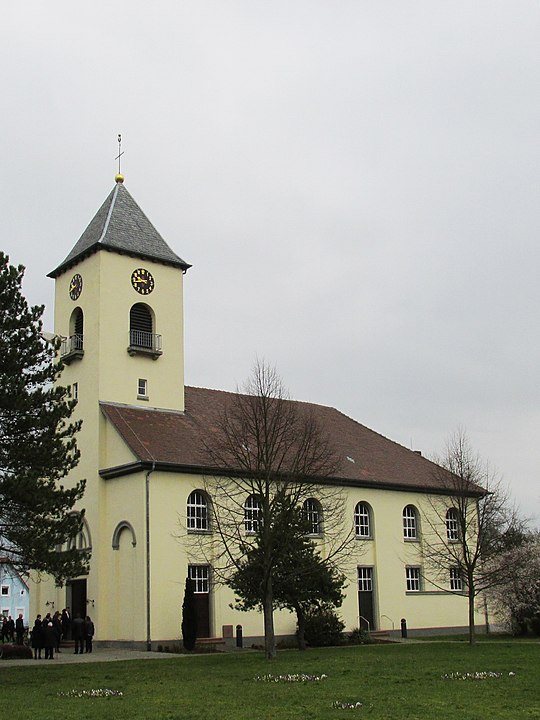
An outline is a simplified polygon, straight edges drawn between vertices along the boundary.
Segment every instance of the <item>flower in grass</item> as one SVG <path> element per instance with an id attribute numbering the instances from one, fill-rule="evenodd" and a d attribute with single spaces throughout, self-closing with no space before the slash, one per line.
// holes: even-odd
<path id="1" fill-rule="evenodd" d="M 441 678 L 447 680 L 484 680 L 494 678 L 500 678 L 505 674 L 501 672 L 489 671 L 481 671 L 479 672 L 455 672 L 442 675 Z M 515 676 L 515 672 L 508 672 L 509 677 Z"/>
<path id="2" fill-rule="evenodd" d="M 321 681 L 327 678 L 327 674 L 313 675 L 300 673 L 299 674 L 273 675 L 269 674 L 257 676 L 253 679 L 257 682 L 280 683 L 294 683 L 317 682 Z"/>
<path id="3" fill-rule="evenodd" d="M 56 694 L 60 697 L 97 698 L 106 697 L 122 697 L 123 693 L 122 691 L 105 688 L 97 688 L 99 689 L 81 690 L 74 689 L 66 692 L 59 692 Z"/>
<path id="4" fill-rule="evenodd" d="M 354 702 L 340 701 L 337 700 L 332 703 L 332 708 L 337 709 L 346 709 L 355 710 L 363 707 L 363 703 L 359 701 Z"/>

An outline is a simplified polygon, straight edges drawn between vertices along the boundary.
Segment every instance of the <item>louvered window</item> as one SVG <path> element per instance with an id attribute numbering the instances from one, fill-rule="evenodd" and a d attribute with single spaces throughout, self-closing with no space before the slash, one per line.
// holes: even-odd
<path id="1" fill-rule="evenodd" d="M 153 326 L 151 313 L 148 307 L 141 303 L 137 303 L 131 308 L 130 315 L 130 344 L 136 347 L 149 348 L 153 348 Z"/>

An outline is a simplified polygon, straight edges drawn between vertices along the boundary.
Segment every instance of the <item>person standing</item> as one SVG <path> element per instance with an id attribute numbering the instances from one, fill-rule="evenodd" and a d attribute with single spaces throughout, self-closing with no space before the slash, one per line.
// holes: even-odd
<path id="1" fill-rule="evenodd" d="M 95 632 L 95 628 L 94 624 L 91 619 L 90 616 L 86 616 L 85 623 L 85 653 L 92 653 L 92 646 L 93 636 Z"/>
<path id="2" fill-rule="evenodd" d="M 85 629 L 85 623 L 80 614 L 77 614 L 72 624 L 72 635 L 75 642 L 75 654 L 78 654 L 80 649 L 80 654 L 82 654 L 84 645 Z"/>
<path id="3" fill-rule="evenodd" d="M 44 637 L 45 655 L 45 659 L 54 659 L 54 650 L 56 643 L 56 637 L 52 620 L 45 625 L 44 631 Z"/>
<path id="4" fill-rule="evenodd" d="M 41 653 L 43 646 L 43 632 L 41 615 L 38 614 L 34 623 L 32 631 L 31 640 L 31 644 L 34 651 L 34 659 L 41 659 Z"/>
<path id="5" fill-rule="evenodd" d="M 64 641 L 71 639 L 71 621 L 70 608 L 63 608 L 61 616 L 62 636 Z"/>
<path id="6" fill-rule="evenodd" d="M 10 614 L 8 621 L 8 634 L 9 640 L 12 644 L 14 642 L 15 634 L 15 623 L 11 615 Z"/>
<path id="7" fill-rule="evenodd" d="M 23 645 L 24 631 L 24 622 L 22 613 L 21 612 L 15 622 L 16 640 L 17 645 Z"/>

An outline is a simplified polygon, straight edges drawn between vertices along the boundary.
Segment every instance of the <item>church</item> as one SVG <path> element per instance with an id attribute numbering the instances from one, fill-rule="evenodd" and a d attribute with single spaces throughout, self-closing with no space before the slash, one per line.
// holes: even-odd
<path id="1" fill-rule="evenodd" d="M 73 417 L 84 421 L 77 439 L 82 458 L 71 479 L 86 478 L 84 527 L 72 544 L 92 550 L 88 575 L 71 579 L 63 588 L 46 578 L 31 585 L 31 613 L 70 607 L 72 614 L 90 615 L 96 626 L 96 641 L 149 649 L 180 643 L 182 602 L 186 577 L 194 579 L 199 613 L 199 637 L 230 641 L 235 627 L 242 625 L 244 644 L 260 643 L 263 632 L 262 613 L 238 611 L 232 591 L 214 578 L 211 562 L 193 554 L 192 536 L 212 533 L 212 499 L 205 488 L 205 477 L 220 473 L 204 450 L 232 393 L 184 385 L 183 279 L 190 266 L 165 241 L 124 186 L 124 178 L 118 174 L 114 188 L 65 259 L 48 275 L 55 280 L 54 333 L 62 338 L 61 354 L 65 367 L 60 381 L 78 402 Z M 331 480 L 343 489 L 345 521 L 355 541 L 341 615 L 346 631 L 361 627 L 374 631 L 398 632 L 403 618 L 411 632 L 425 633 L 464 629 L 467 625 L 467 601 L 458 568 L 448 567 L 446 578 L 434 580 L 423 561 L 422 542 L 433 495 L 444 499 L 445 493 L 430 461 L 373 431 L 329 406 L 309 405 L 336 449 L 340 463 Z M 312 533 L 324 550 L 324 504 L 316 496 L 307 501 Z M 295 636 L 296 617 L 287 611 L 275 612 L 276 638 Z M 249 530 L 256 504 L 254 496 L 245 498 L 245 531 Z M 450 542 L 454 531 L 450 497 L 445 530 Z"/>

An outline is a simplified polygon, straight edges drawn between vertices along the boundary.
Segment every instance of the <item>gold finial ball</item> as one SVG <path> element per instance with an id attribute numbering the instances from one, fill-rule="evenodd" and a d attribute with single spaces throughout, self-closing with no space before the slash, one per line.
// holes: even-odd
<path id="1" fill-rule="evenodd" d="M 124 176 L 120 173 L 116 175 L 115 179 L 116 183 L 123 183 L 124 181 Z"/>

